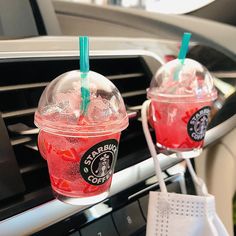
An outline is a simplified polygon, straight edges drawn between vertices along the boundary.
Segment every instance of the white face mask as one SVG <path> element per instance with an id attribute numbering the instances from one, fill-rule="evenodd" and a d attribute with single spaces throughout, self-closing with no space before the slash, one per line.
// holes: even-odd
<path id="1" fill-rule="evenodd" d="M 142 110 L 142 120 L 144 132 L 150 152 L 153 157 L 156 174 L 159 180 L 161 192 L 150 192 L 148 211 L 146 236 L 227 236 L 229 235 L 217 214 L 215 210 L 215 197 L 207 193 L 207 189 L 203 181 L 196 174 L 191 164 L 190 160 L 186 160 L 187 165 L 195 186 L 196 190 L 198 196 L 173 193 L 168 193 L 166 187 L 164 180 L 161 173 L 161 170 L 154 144 L 152 142 L 151 136 L 149 132 L 147 121 L 147 109 L 150 101 L 146 101 L 143 105 Z"/>
<path id="2" fill-rule="evenodd" d="M 147 223 L 147 227 L 146 236 L 173 236 L 177 235 L 182 236 L 224 236 L 228 235 L 227 231 L 217 215 L 215 209 L 215 201 L 214 196 L 209 195 L 204 197 L 205 196 L 197 196 L 181 194 L 172 193 L 154 192 L 150 192 L 149 199 L 149 203 Z"/>

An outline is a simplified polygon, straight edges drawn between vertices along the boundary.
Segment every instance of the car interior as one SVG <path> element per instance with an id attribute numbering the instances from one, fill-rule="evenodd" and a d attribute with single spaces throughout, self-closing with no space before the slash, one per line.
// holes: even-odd
<path id="1" fill-rule="evenodd" d="M 209 192 L 215 196 L 217 212 L 230 235 L 234 235 L 235 213 L 233 200 L 236 190 L 236 158 L 235 154 L 236 134 L 236 46 L 235 42 L 236 34 L 235 0 L 217 0 L 203 8 L 185 15 L 168 15 L 149 12 L 137 8 L 125 8 L 113 2 L 105 5 L 89 4 L 71 0 L 0 0 L 0 69 L 1 73 L 0 90 L 0 235 L 56 235 L 87 236 L 94 235 L 107 236 L 146 235 L 149 190 L 159 190 L 159 184 L 155 174 L 153 163 L 142 129 L 141 116 L 141 106 L 147 98 L 146 91 L 157 70 L 165 63 L 177 58 L 182 34 L 190 31 L 192 35 L 187 57 L 198 61 L 208 69 L 213 77 L 219 97 L 214 101 L 210 121 L 204 142 L 204 149 L 201 155 L 191 161 L 197 173 L 205 182 Z M 64 72 L 79 69 L 78 35 L 88 35 L 90 39 L 90 68 L 112 81 L 119 90 L 124 101 L 129 120 L 129 127 L 122 132 L 116 165 L 109 197 L 100 203 L 84 206 L 78 206 L 63 203 L 55 199 L 51 188 L 47 164 L 40 154 L 37 141 L 39 130 L 34 123 L 34 115 L 41 95 L 47 85 L 55 78 Z M 192 179 L 184 160 L 175 156 L 169 157 L 159 152 L 158 156 L 168 192 L 196 194 Z M 223 4 L 225 8 L 225 14 L 218 14 Z M 150 126 L 150 132 L 154 138 L 154 130 Z"/>

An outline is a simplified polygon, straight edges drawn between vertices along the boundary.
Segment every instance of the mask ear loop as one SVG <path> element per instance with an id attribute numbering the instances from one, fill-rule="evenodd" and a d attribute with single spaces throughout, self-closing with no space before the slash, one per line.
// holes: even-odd
<path id="1" fill-rule="evenodd" d="M 157 156 L 157 153 L 154 145 L 152 139 L 148 126 L 147 113 L 151 101 L 149 100 L 148 100 L 143 103 L 141 111 L 142 125 L 144 133 L 148 146 L 150 152 L 152 157 L 153 157 L 154 166 L 156 175 L 159 181 L 161 192 L 167 193 L 167 189 L 163 178 L 159 160 Z M 208 193 L 206 186 L 202 179 L 198 177 L 189 159 L 185 159 L 188 168 L 191 176 L 193 180 L 198 196 L 199 195 L 205 196 L 209 194 Z M 178 153 L 177 151 L 176 156 L 182 159 L 182 155 L 179 151 Z"/>
<path id="2" fill-rule="evenodd" d="M 166 193 L 167 193 L 167 190 L 164 179 L 162 175 L 162 173 L 159 160 L 157 156 L 157 153 L 154 145 L 152 139 L 148 126 L 147 114 L 148 108 L 150 104 L 150 100 L 148 100 L 143 103 L 141 111 L 142 125 L 144 133 L 148 146 L 150 152 L 153 158 L 154 166 L 157 178 L 158 178 L 159 183 L 161 191 L 161 192 Z"/>
<path id="3" fill-rule="evenodd" d="M 194 182 L 195 183 L 199 184 L 199 179 L 197 175 L 196 176 L 196 172 L 195 172 L 190 160 L 188 159 L 185 160 L 189 171 L 192 178 Z M 182 157 L 181 153 L 177 153 L 177 155 L 178 157 Z"/>
<path id="4" fill-rule="evenodd" d="M 189 172 L 194 183 L 195 188 L 197 193 L 197 195 L 201 196 L 205 196 L 209 195 L 208 192 L 207 188 L 203 180 L 202 179 L 198 177 L 194 169 L 190 160 L 191 159 L 185 159 Z M 179 152 L 176 153 L 177 157 L 182 158 L 182 154 Z"/>

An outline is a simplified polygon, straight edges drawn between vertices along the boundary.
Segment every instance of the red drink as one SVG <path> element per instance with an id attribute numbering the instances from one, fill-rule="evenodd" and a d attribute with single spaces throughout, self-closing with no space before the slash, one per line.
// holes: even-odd
<path id="1" fill-rule="evenodd" d="M 128 117 L 123 100 L 119 92 L 112 82 L 103 76 L 90 70 L 86 75 L 87 82 L 86 87 L 81 87 L 82 82 L 84 82 L 84 74 L 79 71 L 70 71 L 58 77 L 49 84 L 42 95 L 39 102 L 38 108 L 35 114 L 35 125 L 40 128 L 38 140 L 39 149 L 43 157 L 47 160 L 49 173 L 54 195 L 60 200 L 71 204 L 82 205 L 93 204 L 105 199 L 108 195 L 118 151 L 118 147 L 121 131 L 125 129 L 128 125 Z M 82 98 L 82 90 L 84 94 Z"/>
<path id="2" fill-rule="evenodd" d="M 49 171 L 52 187 L 55 192 L 64 196 L 72 197 L 87 198 L 89 201 L 89 197 L 96 196 L 97 199 L 100 194 L 106 194 L 110 187 L 118 149 L 116 144 L 118 144 L 120 137 L 120 133 L 118 133 L 97 137 L 65 137 L 52 134 L 41 131 L 38 138 L 40 150 L 43 150 L 43 156 L 47 159 Z M 86 160 L 84 156 L 89 149 L 91 154 L 93 152 L 92 148 L 97 145 L 100 147 L 95 148 L 94 152 L 100 148 L 100 152 Z M 89 175 L 81 175 L 81 165 L 85 168 L 82 172 L 87 170 Z M 107 150 L 104 150 L 104 146 L 108 145 Z M 100 159 L 96 161 L 97 158 L 101 158 Z M 90 164 L 86 166 L 85 163 Z M 82 159 L 83 163 L 80 163 Z M 101 160 L 103 158 L 106 160 Z"/>
<path id="3" fill-rule="evenodd" d="M 152 123 L 154 127 L 156 136 L 157 144 L 159 147 L 168 149 L 174 151 L 184 151 L 191 150 L 203 147 L 203 141 L 208 122 L 208 116 L 210 112 L 210 104 L 212 104 L 208 102 L 192 103 L 172 103 L 152 101 L 150 109 L 151 109 Z"/>
<path id="4" fill-rule="evenodd" d="M 172 151 L 182 153 L 182 157 L 187 158 L 198 156 L 201 152 L 204 138 L 208 123 L 208 119 L 212 102 L 217 96 L 217 92 L 214 86 L 213 79 L 208 71 L 199 63 L 191 59 L 186 58 L 183 62 L 178 59 L 168 62 L 159 69 L 151 82 L 150 87 L 147 91 L 147 97 L 151 99 L 150 112 L 150 124 L 155 128 L 157 146 Z"/>

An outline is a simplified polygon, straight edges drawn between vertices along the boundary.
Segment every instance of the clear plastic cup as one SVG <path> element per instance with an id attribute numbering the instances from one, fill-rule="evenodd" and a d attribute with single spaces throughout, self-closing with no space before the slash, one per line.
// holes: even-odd
<path id="1" fill-rule="evenodd" d="M 55 79 L 47 86 L 42 95 L 39 102 L 38 108 L 35 114 L 35 125 L 41 129 L 38 138 L 39 149 L 43 157 L 47 160 L 51 184 L 54 194 L 58 199 L 68 203 L 79 205 L 85 205 L 95 203 L 100 201 L 107 197 L 111 183 L 117 156 L 119 142 L 121 131 L 125 129 L 128 125 L 128 118 L 123 100 L 118 90 L 111 81 L 96 72 L 90 71 L 87 75 L 87 80 L 90 92 L 90 101 L 86 112 L 81 111 L 81 71 L 71 71 L 61 75 Z"/>
<path id="2" fill-rule="evenodd" d="M 204 138 L 208 123 L 212 103 L 217 97 L 217 92 L 214 86 L 213 79 L 207 69 L 197 62 L 191 59 L 186 59 L 182 65 L 180 60 L 176 59 L 166 64 L 159 69 L 151 82 L 150 87 L 147 91 L 147 97 L 152 100 L 149 108 L 150 122 L 155 130 L 156 138 L 156 143 L 159 148 L 175 152 L 182 152 L 183 158 L 188 158 L 198 156 L 201 152 Z"/>

